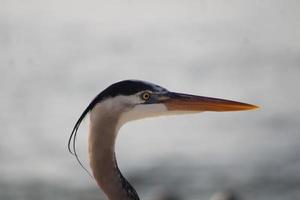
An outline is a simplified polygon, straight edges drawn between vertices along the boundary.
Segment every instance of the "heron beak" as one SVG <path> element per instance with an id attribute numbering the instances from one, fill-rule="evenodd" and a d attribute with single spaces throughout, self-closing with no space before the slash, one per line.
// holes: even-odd
<path id="1" fill-rule="evenodd" d="M 163 104 L 164 103 L 169 111 L 182 111 L 193 112 L 214 111 L 219 112 L 232 111 L 236 111 L 249 110 L 256 109 L 259 107 L 257 106 L 240 102 L 222 99 L 208 97 L 198 96 L 186 94 L 176 93 L 171 92 L 161 100 Z"/>

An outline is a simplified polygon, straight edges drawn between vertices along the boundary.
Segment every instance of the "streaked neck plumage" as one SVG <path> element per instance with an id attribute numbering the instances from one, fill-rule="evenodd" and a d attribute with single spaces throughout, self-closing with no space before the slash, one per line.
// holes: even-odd
<path id="1" fill-rule="evenodd" d="M 120 126 L 119 124 L 121 113 L 125 111 L 123 110 L 124 106 L 108 105 L 109 102 L 105 102 L 96 105 L 93 109 L 90 114 L 89 141 L 89 149 L 90 165 L 94 176 L 98 184 L 105 193 L 109 200 L 139 200 L 138 194 L 135 190 L 130 184 L 124 177 L 121 173 L 118 167 L 115 155 L 115 142 L 117 135 L 118 130 Z"/>

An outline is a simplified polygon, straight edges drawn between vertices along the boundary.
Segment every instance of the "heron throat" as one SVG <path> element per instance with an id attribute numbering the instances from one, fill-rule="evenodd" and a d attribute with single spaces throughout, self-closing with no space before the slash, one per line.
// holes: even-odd
<path id="1" fill-rule="evenodd" d="M 107 196 L 109 200 L 139 200 L 138 194 L 132 186 L 121 173 L 118 167 L 116 158 L 115 153 L 115 143 L 119 126 L 118 125 L 120 116 L 119 111 L 115 110 L 108 109 L 100 104 L 97 104 L 93 109 L 90 114 L 89 141 L 89 154 L 90 164 L 93 174 L 97 183 Z"/>

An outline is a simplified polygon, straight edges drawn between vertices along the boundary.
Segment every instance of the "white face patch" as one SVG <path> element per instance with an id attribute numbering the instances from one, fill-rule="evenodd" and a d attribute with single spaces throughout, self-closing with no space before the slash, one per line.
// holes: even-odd
<path id="1" fill-rule="evenodd" d="M 134 107 L 126 112 L 122 113 L 119 119 L 118 128 L 119 128 L 124 124 L 127 122 L 140 119 L 151 117 L 157 117 L 155 116 L 165 115 L 167 112 L 168 111 L 166 106 L 163 104 L 139 104 Z"/>
<path id="2" fill-rule="evenodd" d="M 96 122 L 104 117 L 108 117 L 111 115 L 118 117 L 124 110 L 130 109 L 131 106 L 142 103 L 142 101 L 137 95 L 125 96 L 121 95 L 113 98 L 109 98 L 105 100 L 104 100 L 100 103 L 96 104 L 94 108 L 92 110 L 90 116 L 91 122 L 93 122 L 98 123 Z"/>
<path id="3" fill-rule="evenodd" d="M 140 97 L 140 93 L 134 95 L 128 96 L 119 96 L 112 98 L 107 99 L 96 105 L 91 112 L 90 119 L 91 117 L 91 122 L 98 123 L 96 122 L 104 117 L 114 116 L 119 117 L 118 127 L 122 126 L 126 122 L 139 119 L 161 115 L 167 112 L 166 106 L 162 104 L 143 104 L 144 102 Z"/>

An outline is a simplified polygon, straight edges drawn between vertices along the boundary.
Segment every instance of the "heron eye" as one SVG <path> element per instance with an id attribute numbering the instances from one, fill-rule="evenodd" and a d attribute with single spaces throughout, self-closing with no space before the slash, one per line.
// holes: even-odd
<path id="1" fill-rule="evenodd" d="M 142 92 L 141 98 L 146 101 L 147 100 L 150 98 L 150 93 L 148 92 L 144 92 L 143 94 Z"/>

